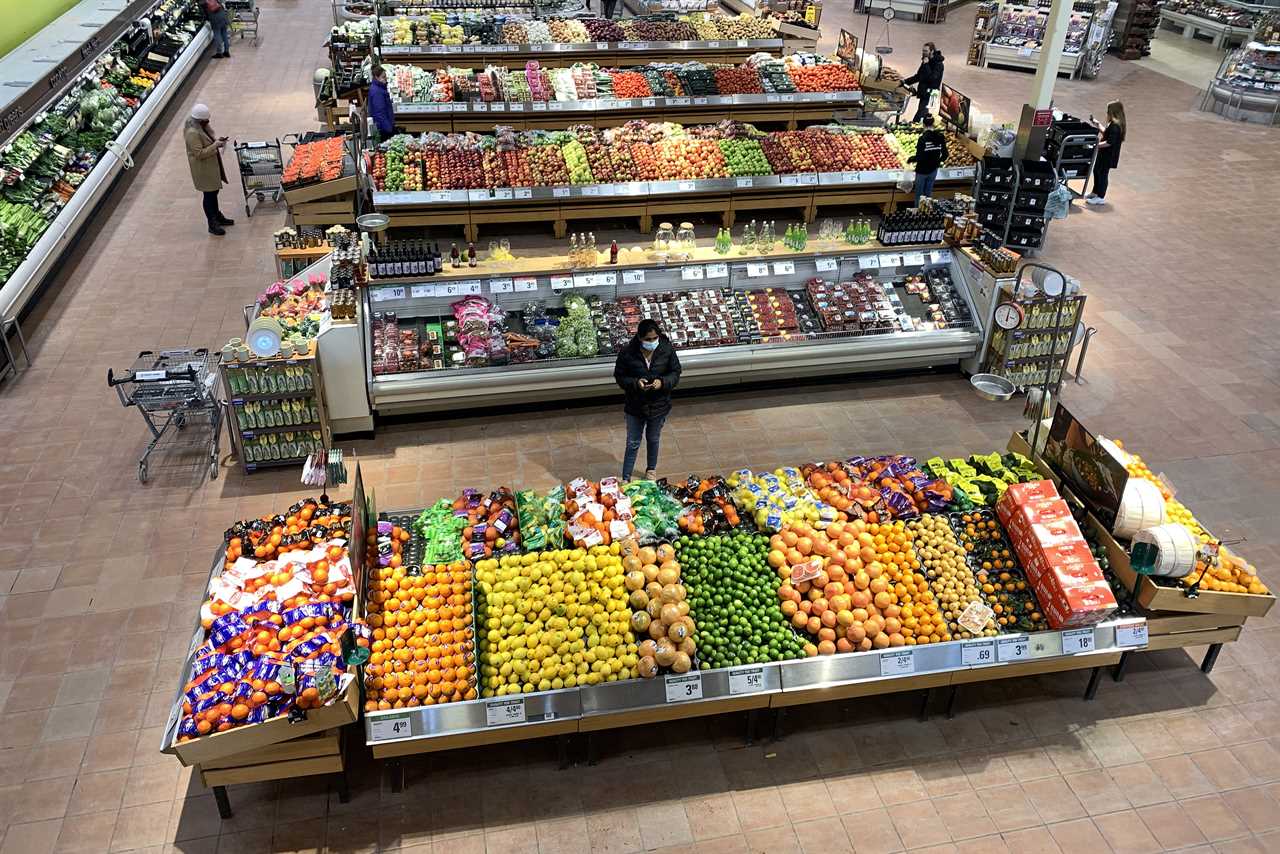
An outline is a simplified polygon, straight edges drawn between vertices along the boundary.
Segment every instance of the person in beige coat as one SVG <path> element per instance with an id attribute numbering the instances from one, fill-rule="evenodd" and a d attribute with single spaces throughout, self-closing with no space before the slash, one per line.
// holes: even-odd
<path id="1" fill-rule="evenodd" d="M 184 137 L 186 152 L 195 189 L 203 194 L 203 209 L 207 219 L 209 233 L 220 236 L 225 234 L 224 226 L 234 225 L 234 221 L 220 213 L 218 198 L 221 185 L 228 182 L 220 155 L 227 142 L 227 137 L 216 137 L 210 125 L 210 110 L 205 104 L 195 104 L 184 126 Z"/>

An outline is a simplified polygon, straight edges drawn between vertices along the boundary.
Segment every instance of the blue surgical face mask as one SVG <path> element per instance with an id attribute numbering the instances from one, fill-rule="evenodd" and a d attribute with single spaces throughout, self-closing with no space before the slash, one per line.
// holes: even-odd
<path id="1" fill-rule="evenodd" d="M 643 340 L 640 342 L 643 349 L 651 352 L 656 350 L 659 344 L 660 339 L 656 339 L 652 340 Z"/>

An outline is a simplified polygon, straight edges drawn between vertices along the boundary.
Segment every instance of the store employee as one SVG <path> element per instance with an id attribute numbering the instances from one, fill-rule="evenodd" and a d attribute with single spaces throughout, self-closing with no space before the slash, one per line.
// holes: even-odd
<path id="1" fill-rule="evenodd" d="M 930 114 L 926 114 L 922 119 L 925 129 L 918 140 L 915 154 L 908 158 L 908 163 L 915 163 L 916 175 L 914 186 L 914 206 L 919 207 L 921 198 L 931 196 L 938 169 L 948 156 L 948 150 L 945 135 L 935 127 L 935 118 Z"/>

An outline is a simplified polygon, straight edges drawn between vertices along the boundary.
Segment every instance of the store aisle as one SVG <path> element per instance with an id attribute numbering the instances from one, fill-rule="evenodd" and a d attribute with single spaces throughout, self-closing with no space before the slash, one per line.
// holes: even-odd
<path id="1" fill-rule="evenodd" d="M 999 684 L 966 694 L 955 720 L 915 721 L 915 698 L 900 697 L 796 714 L 784 741 L 744 748 L 732 717 L 631 730 L 606 738 L 599 766 L 556 771 L 553 746 L 537 743 L 409 761 L 405 793 L 393 794 L 381 767 L 353 750 L 352 803 L 344 805 L 317 779 L 233 788 L 236 819 L 219 823 L 211 795 L 158 748 L 212 551 L 229 523 L 289 504 L 302 492 L 290 470 L 243 477 L 228 466 L 217 481 L 198 483 L 190 472 L 159 473 L 144 487 L 134 477 L 145 429 L 104 385 L 107 366 L 126 367 L 140 349 L 220 345 L 243 330 L 241 310 L 271 279 L 270 237 L 284 213 L 267 207 L 246 221 L 233 184 L 221 196 L 237 225 L 221 240 L 206 235 L 181 149 L 181 121 L 196 100 L 209 104 L 219 133 L 255 140 L 315 126 L 310 85 L 330 7 L 314 0 L 270 0 L 263 4 L 263 42 L 203 68 L 103 209 L 27 327 L 37 363 L 0 396 L 0 775 L 0 854 L 52 851 L 501 851 L 892 851 L 936 846 L 945 851 L 1143 851 L 1212 845 L 1223 851 L 1276 848 L 1280 822 L 1279 616 L 1251 622 L 1207 678 L 1181 650 L 1140 656 L 1124 685 L 1105 684 L 1094 704 L 1080 702 L 1081 676 Z M 1068 386 L 1067 403 L 1101 431 L 1122 438 L 1175 480 L 1184 499 L 1221 536 L 1248 536 L 1242 549 L 1274 584 L 1280 581 L 1280 382 L 1275 337 L 1273 201 L 1266 192 L 1280 177 L 1280 134 L 1194 112 L 1194 88 L 1110 57 L 1099 81 L 1060 83 L 1059 102 L 1071 112 L 1101 114 L 1108 98 L 1124 98 L 1133 129 L 1108 208 L 1081 210 L 1052 225 L 1045 259 L 1081 279 L 1097 328 L 1082 386 Z M 1020 420 L 1020 403 L 986 404 L 955 376 L 908 375 L 679 398 L 664 441 L 663 473 L 707 472 L 860 452 L 952 453 L 1002 444 Z M 623 444 L 619 405 L 609 403 L 384 426 L 375 440 L 351 442 L 382 507 L 409 508 L 474 485 L 549 486 L 555 479 L 613 473 Z M 923 39 L 936 40 L 948 56 L 947 80 L 1001 119 L 1013 120 L 1031 75 L 963 66 L 972 8 L 959 8 L 945 26 L 893 23 L 894 58 L 906 67 Z M 865 20 L 830 5 L 823 20 L 832 43 L 843 16 L 861 37 Z"/>

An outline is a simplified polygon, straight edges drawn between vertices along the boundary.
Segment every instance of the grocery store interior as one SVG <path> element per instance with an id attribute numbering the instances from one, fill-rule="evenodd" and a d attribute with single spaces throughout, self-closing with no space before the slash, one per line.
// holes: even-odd
<path id="1" fill-rule="evenodd" d="M 356 235 L 355 216 L 387 189 L 353 178 L 345 196 L 245 200 L 233 145 L 320 130 L 316 70 L 333 68 L 336 6 L 316 0 L 249 3 L 255 35 L 237 17 L 228 58 L 216 58 L 201 16 L 171 1 L 129 7 L 192 19 L 192 56 L 175 53 L 152 98 L 169 86 L 148 130 L 130 141 L 131 163 L 102 188 L 14 304 L 0 300 L 0 321 L 18 318 L 27 355 L 13 330 L 0 333 L 0 852 L 1115 852 L 1280 850 L 1280 615 L 1268 590 L 1280 582 L 1280 310 L 1271 292 L 1276 273 L 1274 189 L 1280 183 L 1280 136 L 1260 107 L 1227 89 L 1250 53 L 1280 50 L 1274 7 L 1179 1 L 1179 20 L 1212 6 L 1204 36 L 1185 39 L 1167 25 L 1137 59 L 1112 50 L 1091 73 L 1057 77 L 1051 105 L 1068 116 L 1105 119 L 1108 102 L 1122 101 L 1128 127 L 1103 206 L 1075 198 L 1068 215 L 1038 219 L 1041 243 L 1021 252 L 1022 261 L 1062 270 L 1088 303 L 1078 302 L 1069 355 L 1049 354 L 1062 380 L 1013 381 L 957 357 L 853 354 L 803 367 L 756 361 L 761 344 L 685 358 L 685 378 L 672 399 L 656 473 L 664 488 L 623 488 L 643 517 L 645 501 L 685 503 L 669 532 L 630 552 L 637 525 L 606 531 L 615 547 L 598 551 L 619 582 L 622 628 L 677 649 L 688 613 L 698 618 L 698 656 L 621 654 L 627 676 L 642 689 L 604 693 L 624 680 L 524 685 L 524 699 L 510 701 L 496 638 L 525 612 L 514 582 L 486 580 L 581 559 L 551 556 L 498 564 L 503 548 L 474 531 L 518 517 L 525 543 L 535 542 L 524 496 L 475 510 L 465 490 L 534 492 L 534 505 L 560 487 L 576 506 L 612 508 L 626 442 L 623 399 L 612 379 L 610 350 L 541 392 L 518 386 L 522 365 L 463 370 L 483 392 L 461 381 L 380 380 L 372 359 L 374 313 L 383 311 L 366 279 L 357 288 L 349 334 L 321 332 L 317 367 L 288 369 L 324 385 L 325 400 L 288 390 L 287 400 L 312 400 L 318 447 L 342 450 L 346 471 L 329 488 L 301 483 L 302 461 L 255 466 L 234 370 L 251 371 L 249 311 L 273 283 L 309 276 L 304 264 L 281 274 L 278 235 L 329 199 Z M 1010 435 L 1037 429 L 1027 397 L 1047 382 L 1053 398 L 1092 435 L 1123 443 L 1119 469 L 1160 505 L 1133 510 L 1124 491 L 1120 514 L 1145 516 L 1122 537 L 1084 497 L 1069 504 L 1109 606 L 1091 614 L 1005 625 L 985 609 L 986 628 L 929 641 L 899 634 L 883 655 L 870 630 L 822 619 L 787 548 L 818 541 L 842 555 L 836 531 L 889 531 L 891 518 L 914 533 L 915 551 L 931 569 L 940 539 L 957 543 L 959 566 L 983 582 L 961 514 L 997 515 L 1031 573 L 1006 512 L 1021 513 L 1014 481 L 1078 490 L 1081 476 L 1014 445 Z M 946 57 L 944 83 L 1015 130 L 1034 95 L 1032 69 L 973 65 L 976 2 L 952 6 L 937 24 L 833 3 L 802 50 L 833 57 L 842 29 L 910 77 L 929 41 Z M 379 686 L 395 685 L 361 658 L 372 636 L 375 668 L 391 641 L 387 591 L 418 586 L 406 565 L 467 567 L 440 582 L 458 616 L 472 619 L 473 572 L 480 661 L 459 630 L 454 696 L 424 689 L 379 705 Z M 466 223 L 463 207 L 432 210 L 425 201 L 405 215 L 391 205 L 392 238 L 417 236 L 447 247 L 472 242 L 486 258 L 490 242 L 504 237 L 518 262 L 483 262 L 468 275 L 498 294 L 494 276 L 541 275 L 538 298 L 559 304 L 569 237 L 554 237 L 546 215 L 484 219 L 477 237 L 454 223 Z M 207 348 L 210 380 L 194 394 L 210 395 L 224 424 L 212 452 L 165 447 L 180 431 L 170 427 L 147 465 L 148 427 L 139 411 L 162 421 L 138 353 Z M 750 540 L 768 588 L 750 620 L 773 620 L 774 652 L 796 649 L 798 661 L 751 657 L 727 645 L 713 614 L 730 582 L 710 549 Z M 794 514 L 792 497 L 782 522 L 742 501 L 771 471 L 803 506 L 820 506 L 822 486 L 864 476 L 894 494 L 878 501 L 879 518 Z M 610 247 L 654 246 L 660 221 L 690 219 L 709 271 L 722 224 L 717 203 L 644 219 L 643 232 L 631 212 L 568 221 L 571 234 L 591 232 L 603 259 Z M 183 131 L 196 104 L 207 105 L 216 136 L 228 136 L 221 211 L 236 221 L 219 237 L 208 233 Z M 293 586 L 253 619 L 237 617 L 240 599 L 266 584 L 282 589 L 298 580 L 243 567 L 284 554 L 278 525 L 302 531 L 308 586 Z M 867 245 L 817 238 L 820 221 L 880 221 L 880 198 L 819 210 L 794 258 L 815 254 L 852 260 L 815 268 L 851 272 Z M 1179 576 L 1139 566 L 1148 523 L 1189 533 L 1193 545 Z M 1014 288 L 1014 273 L 962 255 L 962 239 L 909 240 L 912 249 L 944 249 L 958 292 L 969 268 Z M 281 644 L 293 655 L 307 643 L 334 664 L 318 677 L 314 652 L 289 675 L 298 699 L 277 704 Z M 1005 663 L 1002 634 L 1054 635 L 1045 660 Z M 731 231 L 735 264 L 740 233 L 754 219 L 774 215 L 777 240 L 799 218 L 784 202 L 738 213 Z M 945 195 L 981 196 L 983 175 L 997 175 L 998 156 L 951 180 Z M 977 394 L 972 373 L 994 373 L 1011 390 L 1004 401 Z M 997 650 L 1008 674 L 983 677 L 967 650 Z M 1191 571 L 1205 576 L 1203 543 L 1221 544 L 1210 583 L 1186 590 Z M 1221 10 L 1250 12 L 1254 22 L 1235 27 L 1238 51 L 1208 40 L 1233 32 Z M 360 399 L 343 431 L 338 410 L 350 403 L 330 393 L 343 375 Z M 325 335 L 354 343 L 355 361 L 325 362 Z M 443 499 L 449 549 L 431 539 L 444 529 L 417 517 Z M 8 207 L 0 210 L 0 248 L 23 239 Z M 545 521 L 566 550 L 600 541 Z M 356 468 L 363 488 L 355 511 L 329 512 L 312 498 L 357 499 Z M 1047 292 L 1025 297 L 1018 318 L 1062 303 Z M 678 266 L 677 256 L 633 251 L 633 266 Z M 861 543 L 866 562 L 894 559 L 883 537 Z M 781 467 L 848 460 L 789 482 Z M 368 507 L 397 518 L 374 532 L 356 517 Z M 822 577 L 840 586 L 834 558 L 814 546 Z M 918 468 L 931 486 L 909 496 L 897 486 Z M 872 617 L 886 642 L 900 605 Z M 723 474 L 716 508 L 697 480 Z M 334 288 L 316 311 L 340 327 Z M 696 703 L 673 702 L 672 688 L 696 685 Z M 896 673 L 885 669 L 894 650 L 915 650 Z M 346 151 L 372 164 L 387 145 Z M 1086 630 L 1088 644 L 1071 657 L 1065 646 Z M 494 53 L 473 67 L 525 60 Z M 22 172 L 2 155 L 6 187 Z M 741 606 L 747 587 L 729 591 L 728 606 Z"/>

